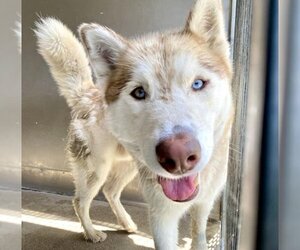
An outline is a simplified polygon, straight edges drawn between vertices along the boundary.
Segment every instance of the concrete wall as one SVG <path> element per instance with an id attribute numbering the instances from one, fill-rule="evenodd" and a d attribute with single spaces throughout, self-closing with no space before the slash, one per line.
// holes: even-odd
<path id="1" fill-rule="evenodd" d="M 0 24 L 1 35 L 0 58 L 0 140 L 0 187 L 10 187 L 14 189 L 20 188 L 21 144 L 21 56 L 18 50 L 18 40 L 13 30 L 16 26 L 15 25 L 16 20 L 18 20 L 18 13 L 21 14 L 21 1 L 17 0 L 13 0 L 9 1 L 0 1 L 0 15 L 1 19 Z"/>
<path id="2" fill-rule="evenodd" d="M 21 13 L 21 0 L 2 0 L 0 3 L 0 28 L 1 32 L 0 61 L 0 249 L 21 249 L 21 194 L 20 190 L 21 180 L 20 176 L 21 170 L 21 56 L 18 50 L 18 40 L 13 30 L 15 27 L 15 21 L 19 19 L 17 15 Z"/>

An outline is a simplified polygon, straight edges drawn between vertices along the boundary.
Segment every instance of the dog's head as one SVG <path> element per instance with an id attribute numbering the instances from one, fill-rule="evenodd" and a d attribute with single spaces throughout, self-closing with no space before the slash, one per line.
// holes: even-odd
<path id="1" fill-rule="evenodd" d="M 173 200 L 189 200 L 195 192 L 195 181 L 197 175 L 208 163 L 212 155 L 217 142 L 231 111 L 231 92 L 230 88 L 231 68 L 229 57 L 229 48 L 224 29 L 222 7 L 218 0 L 200 0 L 196 4 L 188 19 L 186 26 L 183 30 L 161 34 L 153 34 L 132 40 L 127 40 L 106 27 L 94 24 L 83 24 L 79 30 L 81 38 L 86 47 L 97 82 L 106 81 L 105 97 L 107 104 L 107 119 L 112 133 L 138 161 L 158 176 L 163 178 L 158 178 L 163 187 L 165 194 Z M 183 189 L 180 191 L 174 194 L 174 189 Z"/>

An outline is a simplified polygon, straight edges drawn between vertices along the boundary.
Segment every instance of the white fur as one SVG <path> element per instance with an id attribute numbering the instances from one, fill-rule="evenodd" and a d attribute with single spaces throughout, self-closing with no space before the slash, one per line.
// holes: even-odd
<path id="1" fill-rule="evenodd" d="M 150 221 L 156 248 L 160 250 L 175 250 L 177 246 L 177 228 L 179 219 L 187 212 L 191 211 L 192 221 L 192 249 L 206 249 L 206 222 L 215 199 L 220 193 L 226 181 L 230 131 L 233 112 L 231 100 L 230 75 L 216 71 L 215 66 L 225 67 L 222 60 L 228 60 L 228 45 L 223 30 L 222 11 L 218 0 L 200 0 L 196 5 L 187 27 L 193 35 L 171 33 L 165 36 L 155 34 L 129 41 L 123 38 L 107 28 L 94 24 L 85 24 L 80 26 L 79 31 L 91 64 L 96 85 L 92 81 L 91 71 L 83 47 L 68 29 L 58 20 L 47 18 L 38 23 L 36 32 L 38 39 L 39 51 L 48 63 L 61 92 L 65 97 L 72 110 L 72 120 L 70 128 L 69 145 L 67 153 L 73 170 L 76 190 L 74 201 L 74 208 L 84 228 L 86 237 L 94 242 L 103 241 L 106 237 L 105 233 L 94 231 L 89 214 L 90 203 L 101 187 L 119 222 L 129 232 L 136 230 L 136 226 L 120 202 L 120 196 L 123 189 L 134 177 L 138 171 L 144 195 L 149 205 Z M 155 155 L 155 147 L 161 139 L 173 134 L 178 130 L 188 130 L 199 141 L 201 148 L 201 160 L 193 170 L 181 176 L 175 176 L 169 173 L 160 166 Z M 160 185 L 157 181 L 157 176 L 176 179 L 198 172 L 199 184 L 199 193 L 193 200 L 180 203 L 172 201 L 165 196 Z M 114 68 L 125 67 L 131 65 L 130 80 L 120 89 L 116 99 L 107 103 L 107 90 Z M 148 94 L 146 100 L 136 101 L 130 94 L 132 90 L 142 85 Z M 196 78 L 210 81 L 204 89 L 196 92 L 192 90 L 191 85 Z M 204 30 L 207 26 L 196 29 L 204 20 L 212 30 Z M 223 58 L 219 60 L 209 58 L 216 58 L 214 48 Z M 205 10 L 209 10 L 210 15 L 206 15 Z M 119 150 L 123 146 L 127 151 Z"/>
<path id="2" fill-rule="evenodd" d="M 86 88 L 90 88 L 93 84 L 88 60 L 82 46 L 69 29 L 58 20 L 51 18 L 46 18 L 35 24 L 36 28 L 35 32 L 38 39 L 38 45 L 40 54 L 42 55 L 49 65 L 51 70 L 52 75 L 55 79 L 59 87 L 60 92 L 66 99 L 70 107 L 74 106 L 78 100 L 77 95 L 81 95 L 80 91 L 84 91 Z"/>

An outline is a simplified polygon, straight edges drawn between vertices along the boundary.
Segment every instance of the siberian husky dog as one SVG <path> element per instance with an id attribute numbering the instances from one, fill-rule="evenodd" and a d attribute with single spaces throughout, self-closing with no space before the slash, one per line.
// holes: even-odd
<path id="1" fill-rule="evenodd" d="M 123 189 L 138 173 L 145 199 L 149 205 L 150 222 L 156 249 L 165 250 L 177 249 L 178 221 L 189 210 L 192 220 L 192 249 L 206 249 L 206 223 L 215 199 L 220 193 L 226 181 L 228 156 L 231 127 L 234 113 L 230 83 L 232 75 L 232 68 L 229 56 L 229 45 L 226 38 L 221 1 L 217 0 L 199 0 L 195 4 L 187 20 L 185 27 L 179 30 L 153 34 L 133 39 L 126 39 L 108 28 L 97 24 L 82 24 L 79 28 L 80 43 L 69 29 L 56 19 L 50 18 L 41 19 L 37 24 L 36 31 L 39 51 L 49 65 L 52 74 L 58 85 L 60 92 L 65 98 L 71 110 L 72 117 L 67 150 L 68 159 L 73 171 L 76 190 L 73 204 L 77 215 L 83 226 L 86 238 L 94 242 L 105 241 L 106 233 L 94 230 L 89 214 L 90 204 L 101 188 L 120 224 L 129 232 L 135 231 L 137 227 L 120 202 L 120 196 Z M 120 167 L 119 161 L 128 161 Z"/>

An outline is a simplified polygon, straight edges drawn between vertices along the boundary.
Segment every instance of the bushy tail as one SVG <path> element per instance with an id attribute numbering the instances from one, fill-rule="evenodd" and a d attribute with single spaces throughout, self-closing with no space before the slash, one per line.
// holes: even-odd
<path id="1" fill-rule="evenodd" d="M 91 88 L 95 88 L 92 79 L 91 71 L 88 60 L 82 45 L 69 29 L 64 24 L 58 20 L 53 18 L 45 18 L 39 20 L 36 24 L 35 33 L 37 37 L 38 50 L 48 64 L 53 77 L 58 84 L 60 93 L 66 98 L 68 105 L 72 108 L 77 105 L 85 91 Z"/>

